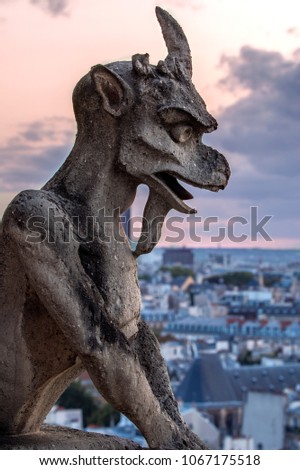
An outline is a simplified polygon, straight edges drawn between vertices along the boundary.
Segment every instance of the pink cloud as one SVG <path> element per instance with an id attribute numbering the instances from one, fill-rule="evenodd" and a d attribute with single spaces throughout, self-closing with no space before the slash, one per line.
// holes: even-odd
<path id="1" fill-rule="evenodd" d="M 68 13 L 67 12 L 67 8 L 69 5 L 69 0 L 30 0 L 31 4 L 37 5 L 41 7 L 46 11 L 55 16 Z"/>
<path id="2" fill-rule="evenodd" d="M 67 157 L 75 136 L 75 127 L 72 120 L 61 117 L 53 117 L 40 121 L 36 121 L 18 127 L 18 132 L 0 146 L 0 195 L 3 192 L 18 192 L 25 189 L 38 188 L 48 180 L 63 162 Z"/>
<path id="3" fill-rule="evenodd" d="M 192 10 L 195 11 L 201 10 L 204 7 L 202 2 L 195 0 L 165 0 L 164 3 L 173 7 L 183 8 L 187 8 Z"/>
<path id="4" fill-rule="evenodd" d="M 297 37 L 299 37 L 300 35 L 300 29 L 297 27 L 291 27 L 287 29 L 287 33 L 290 35 Z"/>

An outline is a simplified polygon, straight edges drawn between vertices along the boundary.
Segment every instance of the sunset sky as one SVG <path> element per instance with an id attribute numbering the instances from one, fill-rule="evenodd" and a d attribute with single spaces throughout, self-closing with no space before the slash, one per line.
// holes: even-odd
<path id="1" fill-rule="evenodd" d="M 215 216 L 220 219 L 219 227 L 226 226 L 230 217 L 239 216 L 249 219 L 250 206 L 258 206 L 258 219 L 268 215 L 273 216 L 265 227 L 273 241 L 268 243 L 259 236 L 256 242 L 248 238 L 244 243 L 234 244 L 225 239 L 220 246 L 283 248 L 300 248 L 300 222 L 299 218 L 300 172 L 300 0 L 155 0 L 0 0 L 0 53 L 1 63 L 0 86 L 1 99 L 0 130 L 0 219 L 6 205 L 22 189 L 38 188 L 46 182 L 67 156 L 73 144 L 76 130 L 71 101 L 72 90 L 81 76 L 88 72 L 92 65 L 130 58 L 135 53 L 149 53 L 151 64 L 166 57 L 166 49 L 154 11 L 156 4 L 166 9 L 178 20 L 188 38 L 193 58 L 193 82 L 220 124 L 218 130 L 203 140 L 224 153 L 231 165 L 232 177 L 225 191 L 214 193 L 193 189 L 194 204 L 200 217 Z M 145 188 L 141 188 L 133 213 L 140 213 L 146 197 Z M 199 228 L 203 241 L 196 246 L 210 246 L 210 234 L 204 233 Z M 247 226 L 236 227 L 236 235 L 248 232 Z M 187 234 L 183 244 L 193 245 Z"/>

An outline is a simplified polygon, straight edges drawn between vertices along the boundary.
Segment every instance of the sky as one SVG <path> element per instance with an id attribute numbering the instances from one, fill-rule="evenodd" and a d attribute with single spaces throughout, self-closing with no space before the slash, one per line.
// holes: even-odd
<path id="1" fill-rule="evenodd" d="M 299 194 L 300 154 L 300 0 L 273 1 L 269 0 L 125 0 L 0 0 L 0 53 L 1 63 L 0 86 L 1 107 L 0 118 L 0 219 L 6 206 L 17 193 L 25 189 L 41 187 L 61 165 L 72 147 L 76 130 L 71 101 L 72 90 L 79 79 L 95 64 L 130 59 L 133 54 L 149 52 L 151 63 L 155 64 L 166 56 L 166 49 L 154 11 L 156 4 L 168 10 L 182 26 L 190 44 L 193 60 L 193 82 L 207 104 L 208 110 L 217 118 L 219 126 L 217 131 L 205 137 L 204 142 L 216 148 L 226 156 L 231 166 L 232 175 L 226 190 L 215 193 L 192 188 L 194 196 L 193 206 L 199 211 L 196 223 L 197 241 L 191 239 L 191 227 L 189 221 L 178 222 L 186 235 L 175 242 L 188 246 L 276 248 L 300 248 Z M 133 207 L 133 215 L 141 214 L 148 193 L 142 186 Z M 173 244 L 172 234 L 165 229 L 161 245 Z M 204 230 L 206 217 L 215 217 L 208 230 Z M 267 236 L 262 236 L 263 232 L 255 229 L 261 220 Z M 173 210 L 171 216 L 181 216 Z"/>

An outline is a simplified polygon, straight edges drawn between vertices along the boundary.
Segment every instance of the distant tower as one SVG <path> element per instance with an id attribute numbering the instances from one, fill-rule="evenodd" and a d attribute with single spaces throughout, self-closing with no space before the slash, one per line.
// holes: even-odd
<path id="1" fill-rule="evenodd" d="M 260 258 L 259 262 L 258 271 L 258 279 L 259 287 L 263 288 L 264 286 L 264 278 L 262 270 L 262 261 Z"/>
<path id="2" fill-rule="evenodd" d="M 123 219 L 124 219 L 122 223 L 123 225 L 124 230 L 129 240 L 130 240 L 131 236 L 131 228 L 130 224 L 131 212 L 129 207 L 122 215 Z"/>

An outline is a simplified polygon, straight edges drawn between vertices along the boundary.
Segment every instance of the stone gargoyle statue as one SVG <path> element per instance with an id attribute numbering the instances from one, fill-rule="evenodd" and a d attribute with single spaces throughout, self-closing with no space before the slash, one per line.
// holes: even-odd
<path id="1" fill-rule="evenodd" d="M 171 208 L 186 213 L 195 212 L 183 201 L 192 198 L 191 194 L 179 184 L 177 178 L 196 187 L 216 191 L 226 186 L 230 173 L 229 166 L 223 155 L 202 143 L 202 135 L 217 128 L 216 120 L 207 112 L 205 104 L 192 84 L 192 64 L 189 46 L 181 27 L 167 12 L 157 7 L 156 12 L 168 50 L 168 56 L 156 66 L 149 64 L 149 54 L 137 54 L 129 61 L 94 66 L 75 86 L 73 100 L 78 132 L 73 149 L 63 165 L 41 190 L 26 190 L 17 195 L 5 211 L 0 231 L 0 435 L 20 435 L 38 432 L 46 415 L 64 390 L 86 368 L 96 387 L 106 400 L 135 423 L 146 439 L 150 448 L 163 449 L 202 449 L 206 445 L 188 429 L 181 416 L 170 386 L 166 368 L 155 336 L 140 315 L 141 300 L 137 277 L 137 257 L 152 250 L 159 239 L 162 222 Z M 142 233 L 134 251 L 125 237 L 119 217 L 133 202 L 137 188 L 143 182 L 150 190 L 144 212 Z"/>

